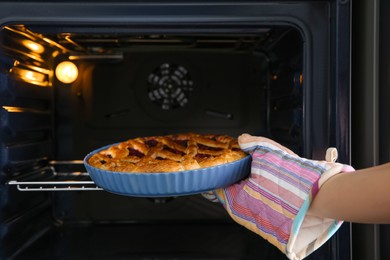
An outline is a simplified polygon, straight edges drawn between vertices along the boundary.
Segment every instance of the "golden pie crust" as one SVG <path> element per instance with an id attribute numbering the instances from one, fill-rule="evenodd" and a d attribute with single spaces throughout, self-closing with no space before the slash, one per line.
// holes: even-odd
<path id="1" fill-rule="evenodd" d="M 237 139 L 226 135 L 220 135 L 212 134 L 204 135 L 191 133 L 185 134 L 177 134 L 161 136 L 142 137 L 128 140 L 111 146 L 107 149 L 100 151 L 89 158 L 88 162 L 91 166 L 105 170 L 117 172 L 137 172 L 144 173 L 167 172 L 174 172 L 198 169 L 215 166 L 232 162 L 244 158 L 247 154 L 240 149 Z"/>

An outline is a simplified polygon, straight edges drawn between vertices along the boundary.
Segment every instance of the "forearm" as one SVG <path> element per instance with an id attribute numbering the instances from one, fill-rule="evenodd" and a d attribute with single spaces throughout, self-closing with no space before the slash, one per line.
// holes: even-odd
<path id="1" fill-rule="evenodd" d="M 333 177 L 325 183 L 323 185 L 314 200 L 309 210 L 309 214 L 324 217 L 359 223 L 390 223 L 390 163 L 357 171 L 353 173 L 342 173 Z"/>

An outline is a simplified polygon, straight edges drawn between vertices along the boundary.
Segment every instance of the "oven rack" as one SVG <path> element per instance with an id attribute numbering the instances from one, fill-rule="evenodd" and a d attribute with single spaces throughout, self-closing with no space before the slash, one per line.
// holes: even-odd
<path id="1" fill-rule="evenodd" d="M 15 185 L 19 191 L 85 191 L 104 190 L 98 186 L 92 181 L 18 181 L 12 180 L 7 183 L 10 185 Z"/>
<path id="2" fill-rule="evenodd" d="M 69 172 L 60 171 L 56 168 L 63 166 L 72 167 L 83 167 L 83 160 L 73 160 L 71 161 L 49 161 L 49 166 L 47 167 L 51 173 L 51 177 L 55 180 L 48 180 L 44 181 L 40 180 L 10 180 L 7 185 L 16 186 L 19 191 L 84 191 L 93 191 L 104 190 L 98 186 L 89 178 L 89 173 L 82 171 L 67 171 Z M 87 180 L 81 180 L 83 179 L 89 179 Z"/>

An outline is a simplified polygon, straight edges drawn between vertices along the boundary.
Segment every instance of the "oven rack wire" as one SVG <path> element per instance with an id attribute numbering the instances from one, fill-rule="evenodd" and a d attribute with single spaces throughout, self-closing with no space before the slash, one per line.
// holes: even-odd
<path id="1" fill-rule="evenodd" d="M 50 161 L 48 167 L 53 176 L 55 180 L 49 180 L 45 181 L 39 180 L 10 180 L 7 185 L 16 186 L 17 190 L 25 192 L 28 191 L 93 191 L 104 190 L 98 186 L 91 180 L 76 180 L 83 178 L 89 178 L 89 173 L 82 171 L 71 171 L 67 172 L 59 171 L 56 168 L 62 165 L 73 167 L 74 166 L 83 166 L 83 160 L 73 160 L 71 161 Z"/>

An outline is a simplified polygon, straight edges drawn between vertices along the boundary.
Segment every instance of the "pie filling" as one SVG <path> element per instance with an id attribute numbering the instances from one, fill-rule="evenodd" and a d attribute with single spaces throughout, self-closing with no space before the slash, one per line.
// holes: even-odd
<path id="1" fill-rule="evenodd" d="M 146 155 L 143 154 L 143 153 L 137 150 L 130 147 L 127 147 L 127 148 L 129 152 L 128 156 L 133 156 L 140 157 L 140 158 Z"/>

